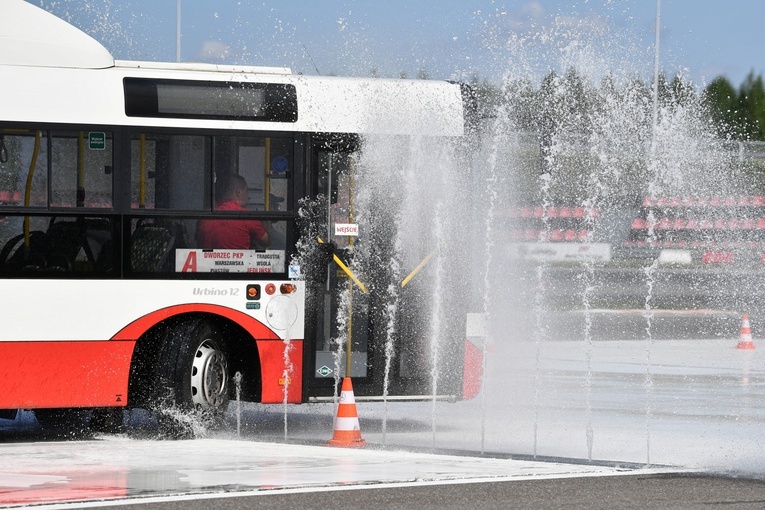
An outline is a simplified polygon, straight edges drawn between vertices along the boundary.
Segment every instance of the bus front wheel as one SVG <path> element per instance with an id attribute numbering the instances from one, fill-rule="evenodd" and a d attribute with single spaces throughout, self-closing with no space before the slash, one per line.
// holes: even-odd
<path id="1" fill-rule="evenodd" d="M 228 404 L 230 379 L 227 355 L 221 330 L 214 322 L 203 318 L 185 318 L 166 329 L 156 365 L 154 386 L 159 398 L 155 399 L 155 411 L 162 434 L 177 437 L 187 437 L 199 435 L 220 422 Z"/>

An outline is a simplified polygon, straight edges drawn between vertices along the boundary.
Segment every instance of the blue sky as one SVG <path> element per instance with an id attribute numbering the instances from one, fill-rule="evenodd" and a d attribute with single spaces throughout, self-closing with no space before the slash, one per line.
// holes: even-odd
<path id="1" fill-rule="evenodd" d="M 520 74 L 536 78 L 551 70 L 575 65 L 595 75 L 606 72 L 648 78 L 652 76 L 656 0 L 546 0 L 524 1 L 476 0 L 396 0 L 374 1 L 329 0 L 181 0 L 181 60 L 289 67 L 295 72 L 364 76 L 374 72 L 383 77 L 416 76 L 423 69 L 431 78 L 468 79 L 475 75 L 493 80 Z M 661 66 L 668 75 L 680 72 L 698 85 L 725 74 L 737 87 L 751 70 L 760 75 L 765 69 L 765 2 L 758 0 L 661 0 Z M 99 40 L 119 59 L 176 61 L 176 0 L 29 0 L 72 22 Z"/>

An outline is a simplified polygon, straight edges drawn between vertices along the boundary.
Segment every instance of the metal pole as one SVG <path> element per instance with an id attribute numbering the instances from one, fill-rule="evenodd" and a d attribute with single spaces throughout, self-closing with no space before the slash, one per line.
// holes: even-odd
<path id="1" fill-rule="evenodd" d="M 333 152 L 327 152 L 328 159 L 327 174 L 327 242 L 332 242 L 332 185 L 333 163 Z M 330 293 L 330 286 L 332 266 L 329 263 L 327 272 L 326 291 Z"/>
<path id="2" fill-rule="evenodd" d="M 181 0 L 177 0 L 176 31 L 176 61 L 181 63 Z"/>
<path id="3" fill-rule="evenodd" d="M 654 61 L 654 71 L 653 94 L 653 137 L 655 142 L 655 133 L 658 122 L 658 89 L 659 69 L 660 37 L 660 12 L 661 0 L 657 0 L 655 36 Z"/>
<path id="4" fill-rule="evenodd" d="M 349 279 L 349 286 L 348 290 L 349 294 L 348 315 L 347 343 L 346 358 L 346 377 L 351 377 L 352 357 L 352 341 L 353 329 L 352 325 L 353 307 L 353 283 Z M 352 159 L 349 166 L 349 208 L 348 215 L 349 223 L 354 223 L 354 206 L 353 202 L 354 184 L 354 170 L 355 170 Z M 350 236 L 349 243 L 350 252 L 353 252 L 354 238 Z"/>

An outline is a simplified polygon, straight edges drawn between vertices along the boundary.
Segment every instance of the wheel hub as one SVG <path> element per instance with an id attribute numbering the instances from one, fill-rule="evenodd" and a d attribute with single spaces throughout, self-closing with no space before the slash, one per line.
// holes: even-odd
<path id="1" fill-rule="evenodd" d="M 225 405 L 228 388 L 228 371 L 227 362 L 224 354 L 213 341 L 208 339 L 202 342 L 198 348 L 192 365 L 191 384 L 192 401 L 195 408 L 208 409 L 216 409 Z"/>

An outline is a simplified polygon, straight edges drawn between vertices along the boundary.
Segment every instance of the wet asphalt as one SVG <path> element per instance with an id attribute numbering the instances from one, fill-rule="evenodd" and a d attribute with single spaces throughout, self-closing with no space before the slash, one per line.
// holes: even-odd
<path id="1" fill-rule="evenodd" d="M 378 508 L 432 510 L 455 509 L 561 509 L 581 510 L 646 509 L 698 509 L 702 508 L 749 509 L 765 509 L 765 481 L 711 475 L 665 474 L 531 480 L 409 487 L 377 488 L 289 494 L 271 493 L 267 495 L 243 496 L 157 503 L 118 505 L 109 508 L 129 510 L 206 510 L 212 508 L 223 510 L 266 509 L 280 510 L 307 509 L 363 509 Z"/>

